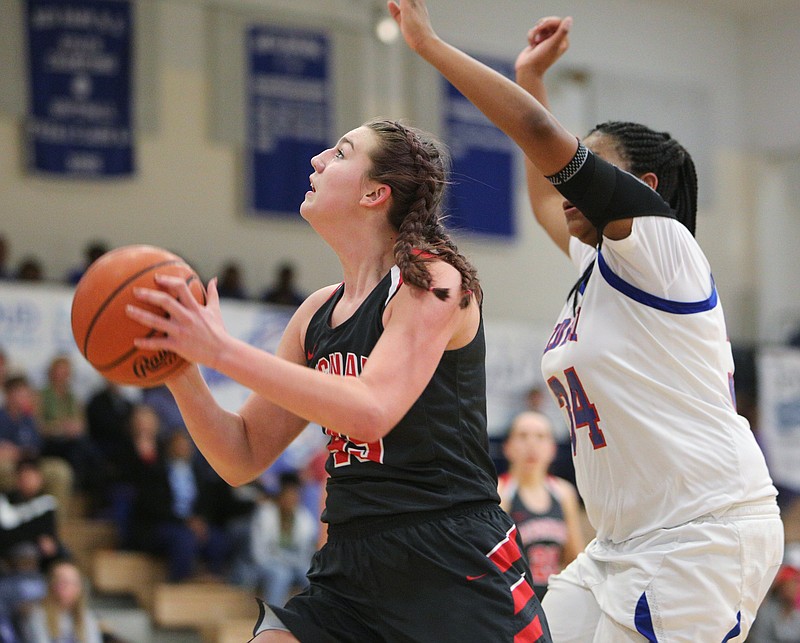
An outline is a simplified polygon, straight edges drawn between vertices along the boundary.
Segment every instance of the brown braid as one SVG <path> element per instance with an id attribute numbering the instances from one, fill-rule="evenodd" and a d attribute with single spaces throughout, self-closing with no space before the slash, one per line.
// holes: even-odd
<path id="1" fill-rule="evenodd" d="M 462 276 L 460 307 L 468 306 L 472 293 L 481 301 L 481 291 L 476 269 L 458 250 L 442 224 L 442 203 L 449 165 L 449 160 L 442 145 L 429 134 L 394 121 L 376 120 L 365 124 L 376 133 L 379 141 L 371 153 L 372 168 L 368 175 L 369 179 L 389 185 L 392 191 L 392 201 L 388 214 L 389 221 L 399 232 L 394 250 L 396 262 L 406 283 L 431 291 L 443 301 L 449 297 L 448 289 L 432 287 L 432 280 L 427 264 L 434 259 L 443 260 L 457 269 Z"/>

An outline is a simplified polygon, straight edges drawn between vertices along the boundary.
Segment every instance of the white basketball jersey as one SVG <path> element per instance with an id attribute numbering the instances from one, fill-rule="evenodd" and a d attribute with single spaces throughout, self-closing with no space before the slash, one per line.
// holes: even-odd
<path id="1" fill-rule="evenodd" d="M 593 272 L 573 312 L 572 298 L 567 302 L 542 359 L 543 376 L 570 425 L 577 484 L 598 538 L 619 542 L 655 529 L 675 526 L 738 503 L 767 499 L 776 495 L 763 455 L 746 420 L 737 414 L 733 397 L 733 360 L 722 310 L 705 256 L 688 230 L 676 220 L 662 217 L 634 218 L 631 236 L 617 241 L 605 239 L 600 253 L 572 238 L 570 252 L 581 273 L 596 258 Z"/>

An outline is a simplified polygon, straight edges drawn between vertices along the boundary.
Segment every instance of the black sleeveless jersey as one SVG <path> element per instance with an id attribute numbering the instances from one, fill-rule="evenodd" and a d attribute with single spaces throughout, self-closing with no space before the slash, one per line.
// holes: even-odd
<path id="1" fill-rule="evenodd" d="M 445 509 L 462 503 L 489 500 L 498 502 L 496 471 L 489 455 L 486 419 L 485 340 L 482 319 L 479 330 L 469 344 L 459 349 L 445 352 L 430 382 L 405 416 L 383 439 L 372 443 L 364 443 L 324 429 L 329 438 L 327 497 L 323 520 L 332 524 L 339 524 L 361 518 L 392 516 L 405 513 Z M 308 366 L 335 376 L 358 376 L 383 331 L 382 316 L 386 306 L 402 284 L 399 270 L 395 265 L 350 318 L 335 328 L 330 325 L 331 315 L 344 290 L 343 283 L 311 318 L 304 343 Z"/>

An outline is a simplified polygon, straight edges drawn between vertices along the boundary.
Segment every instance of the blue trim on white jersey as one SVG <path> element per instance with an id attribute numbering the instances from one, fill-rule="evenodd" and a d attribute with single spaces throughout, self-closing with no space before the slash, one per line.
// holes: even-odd
<path id="1" fill-rule="evenodd" d="M 741 633 L 741 612 L 739 611 L 736 616 L 737 618 L 737 623 L 734 627 L 726 636 L 721 643 L 725 643 L 731 639 L 737 636 Z"/>
<path id="2" fill-rule="evenodd" d="M 637 603 L 635 611 L 634 621 L 637 631 L 649 641 L 652 643 L 658 643 L 654 630 L 649 605 L 645 593 L 642 593 Z"/>
<path id="3" fill-rule="evenodd" d="M 666 312 L 676 314 L 690 314 L 704 312 L 711 310 L 717 305 L 718 298 L 713 276 L 711 278 L 711 295 L 707 299 L 694 302 L 680 302 L 664 299 L 648 293 L 635 287 L 616 275 L 606 263 L 600 251 L 597 252 L 597 263 L 602 275 L 609 285 L 626 296 L 644 305 Z"/>

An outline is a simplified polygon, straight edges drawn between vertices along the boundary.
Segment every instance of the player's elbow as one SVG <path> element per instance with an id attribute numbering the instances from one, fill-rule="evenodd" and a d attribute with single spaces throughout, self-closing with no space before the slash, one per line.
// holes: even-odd
<path id="1" fill-rule="evenodd" d="M 375 400 L 363 407 L 345 430 L 341 431 L 349 437 L 367 443 L 376 442 L 382 439 L 389 433 L 399 420 L 387 411 L 386 406 Z"/>
<path id="2" fill-rule="evenodd" d="M 544 110 L 535 110 L 523 114 L 523 126 L 526 136 L 539 142 L 557 137 L 563 130 L 561 124 L 548 112 Z"/>
<path id="3" fill-rule="evenodd" d="M 240 487 L 250 483 L 257 478 L 260 472 L 252 472 L 240 466 L 234 466 L 229 469 L 218 469 L 217 472 L 222 480 L 232 487 Z"/>
<path id="4" fill-rule="evenodd" d="M 260 464 L 255 460 L 245 456 L 230 460 L 225 461 L 217 460 L 208 460 L 219 477 L 225 482 L 232 487 L 240 487 L 249 484 L 258 478 L 268 465 Z"/>

